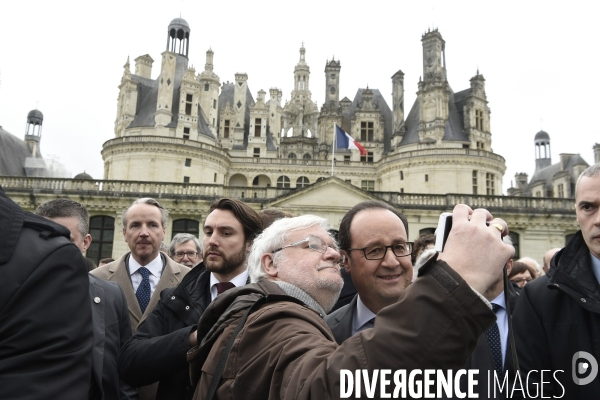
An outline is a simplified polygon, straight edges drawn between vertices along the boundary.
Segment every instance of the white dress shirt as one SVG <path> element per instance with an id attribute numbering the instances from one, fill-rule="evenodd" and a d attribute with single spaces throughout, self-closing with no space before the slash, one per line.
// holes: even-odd
<path id="1" fill-rule="evenodd" d="M 159 281 L 162 275 L 163 269 L 163 264 L 161 256 L 159 251 L 158 256 L 148 264 L 143 266 L 149 270 L 149 279 L 151 292 L 151 296 L 152 296 Z M 136 292 L 143 278 L 141 274 L 137 271 L 142 267 L 131 255 L 128 262 L 130 276 L 134 292 Z"/>

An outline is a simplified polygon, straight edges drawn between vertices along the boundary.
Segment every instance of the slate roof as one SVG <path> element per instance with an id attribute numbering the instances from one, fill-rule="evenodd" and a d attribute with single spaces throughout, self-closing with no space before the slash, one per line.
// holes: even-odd
<path id="1" fill-rule="evenodd" d="M 26 159 L 32 156 L 31 150 L 25 141 L 18 138 L 7 131 L 0 127 L 0 175 L 7 176 L 26 176 L 25 165 Z"/>
<path id="2" fill-rule="evenodd" d="M 548 133 L 542 130 L 535 135 L 535 136 L 534 140 L 549 140 L 550 138 Z"/>
<path id="3" fill-rule="evenodd" d="M 372 102 L 374 106 L 377 106 L 376 110 L 380 111 L 384 118 L 384 152 L 388 151 L 390 146 L 392 131 L 392 112 L 384 98 L 378 89 L 369 89 L 372 93 Z M 342 127 L 345 130 L 350 128 L 350 123 L 351 117 L 355 114 L 357 110 L 360 111 L 359 107 L 363 100 L 363 92 L 367 89 L 358 89 L 351 106 L 343 115 L 344 123 Z"/>
<path id="4" fill-rule="evenodd" d="M 463 107 L 467 98 L 470 94 L 472 90 L 468 89 L 455 93 L 450 88 L 449 102 L 448 106 L 449 110 L 449 117 L 446 122 L 444 136 L 442 140 L 447 141 L 469 141 L 467 136 L 464 131 L 464 124 Z M 406 132 L 399 146 L 416 143 L 419 142 L 418 130 L 420 110 L 420 104 L 417 98 L 414 103 L 408 115 L 405 120 Z"/>
<path id="5" fill-rule="evenodd" d="M 219 102 L 218 119 L 220 122 L 221 116 L 221 112 L 229 103 L 234 110 L 237 107 L 234 103 L 235 93 L 235 82 L 228 82 L 223 84 L 222 83 L 221 92 L 219 95 Z M 244 141 L 242 145 L 233 145 L 232 150 L 243 150 L 247 148 L 248 142 L 248 136 L 250 124 L 250 112 L 249 108 L 255 104 L 255 102 L 248 86 L 246 86 L 245 116 L 244 122 L 245 126 L 244 135 Z M 267 148 L 270 150 L 268 146 L 268 138 L 267 141 Z M 275 147 L 273 143 L 271 147 Z"/>
<path id="6" fill-rule="evenodd" d="M 564 169 L 561 168 L 561 163 L 559 162 L 535 171 L 527 187 L 523 192 L 523 195 L 527 196 L 531 196 L 532 185 L 538 181 L 544 181 L 547 185 L 546 187 L 551 189 L 553 185 L 553 179 L 554 175 L 562 171 L 568 171 L 574 183 L 578 177 L 573 175 L 573 168 L 577 165 L 582 165 L 589 166 L 587 162 L 578 154 L 573 154 L 568 159 Z"/>
<path id="7" fill-rule="evenodd" d="M 155 122 L 154 115 L 156 111 L 159 84 L 158 79 L 155 80 L 131 74 L 132 80 L 137 83 L 138 95 L 137 99 L 136 114 L 133 120 L 127 128 L 144 127 L 155 127 Z M 175 71 L 173 96 L 171 106 L 171 111 L 173 115 L 171 122 L 166 127 L 173 128 L 177 126 L 177 116 L 179 112 L 179 105 L 181 82 L 188 68 L 188 59 L 184 56 L 177 54 Z M 211 131 L 201 112 L 199 112 L 198 125 L 198 133 L 213 138 L 215 138 Z"/>

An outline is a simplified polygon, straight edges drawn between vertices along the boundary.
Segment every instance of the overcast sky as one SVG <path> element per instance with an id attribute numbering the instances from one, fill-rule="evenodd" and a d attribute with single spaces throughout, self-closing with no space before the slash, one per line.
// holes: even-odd
<path id="1" fill-rule="evenodd" d="M 27 113 L 37 107 L 44 115 L 41 148 L 44 157 L 55 156 L 74 174 L 85 171 L 97 179 L 103 178 L 102 144 L 114 136 L 118 87 L 128 55 L 134 71 L 134 58 L 147 53 L 155 60 L 152 78 L 160 73 L 160 55 L 166 48 L 168 23 L 180 14 L 191 26 L 189 59 L 199 72 L 204 69 L 206 49 L 214 50 L 214 67 L 222 82 L 233 81 L 235 72 L 247 72 L 252 95 L 275 86 L 283 90 L 284 100 L 289 99 L 293 83 L 293 70 L 299 58 L 299 48 L 304 41 L 307 62 L 311 69 L 310 90 L 319 107 L 324 103 L 324 63 L 334 57 L 342 62 L 340 96 L 353 99 L 358 88 L 379 88 L 391 108 L 391 76 L 400 69 L 405 73 L 405 111 L 407 115 L 416 97 L 417 83 L 422 73 L 421 35 L 431 28 L 438 28 L 446 43 L 447 78 L 454 92 L 469 88 L 469 80 L 479 70 L 486 80 L 486 91 L 491 113 L 492 149 L 507 160 L 503 183 L 505 194 L 516 172 L 534 173 L 535 161 L 533 138 L 541 128 L 550 134 L 553 163 L 559 161 L 559 153 L 579 153 L 590 164 L 594 162 L 592 146 L 600 140 L 600 126 L 594 121 L 600 107 L 599 51 L 597 23 L 600 1 L 547 2 L 543 1 L 495 2 L 469 1 L 380 1 L 356 2 L 323 0 L 283 1 L 128 1 L 113 2 L 53 1 L 24 1 L 3 3 L 0 15 L 0 126 L 23 139 Z"/>

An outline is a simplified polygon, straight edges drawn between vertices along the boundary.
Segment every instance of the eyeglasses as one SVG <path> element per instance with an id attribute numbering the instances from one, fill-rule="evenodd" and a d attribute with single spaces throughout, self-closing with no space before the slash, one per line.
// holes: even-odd
<path id="1" fill-rule="evenodd" d="M 391 249 L 396 257 L 403 257 L 411 255 L 414 243 L 412 242 L 400 242 L 402 243 L 397 243 L 387 246 L 377 245 L 361 248 L 348 249 L 348 251 L 352 251 L 357 250 L 363 252 L 365 259 L 370 260 L 379 260 L 384 258 L 386 254 L 388 249 Z"/>
<path id="2" fill-rule="evenodd" d="M 331 246 L 324 242 L 321 238 L 311 235 L 301 240 L 291 244 L 282 247 L 272 251 L 273 254 L 277 252 L 286 248 L 291 247 L 297 246 L 306 242 L 308 243 L 308 246 L 304 248 L 318 252 L 323 254 L 326 253 L 328 247 L 331 247 L 334 251 L 339 251 L 336 245 Z"/>
<path id="3" fill-rule="evenodd" d="M 510 280 L 518 285 L 521 284 L 526 284 L 532 281 L 532 278 L 518 278 L 516 279 L 512 279 Z"/>
<path id="4" fill-rule="evenodd" d="M 175 258 L 180 259 L 187 255 L 188 259 L 190 259 L 191 260 L 196 258 L 199 253 L 198 252 L 190 251 L 184 252 L 186 251 L 179 251 L 174 253 Z"/>

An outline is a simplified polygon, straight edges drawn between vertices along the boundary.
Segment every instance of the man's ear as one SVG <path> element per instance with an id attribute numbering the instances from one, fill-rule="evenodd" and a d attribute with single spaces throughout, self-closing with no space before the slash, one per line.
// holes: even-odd
<path id="1" fill-rule="evenodd" d="M 91 244 L 92 240 L 92 236 L 90 234 L 86 234 L 84 238 L 83 243 L 84 252 L 87 251 L 87 250 Z"/>
<path id="2" fill-rule="evenodd" d="M 278 273 L 277 267 L 275 266 L 273 261 L 275 256 L 271 253 L 266 253 L 262 255 L 261 260 L 261 264 L 264 271 L 268 276 L 273 278 L 277 277 Z"/>
<path id="3" fill-rule="evenodd" d="M 248 255 L 251 251 L 253 242 L 252 240 L 248 240 L 247 242 L 246 240 L 246 252 Z"/>
<path id="4" fill-rule="evenodd" d="M 351 269 L 349 255 L 345 250 L 340 250 L 340 253 L 342 257 L 339 264 L 340 266 L 340 268 L 345 268 L 346 272 L 350 273 Z"/>
<path id="5" fill-rule="evenodd" d="M 122 233 L 123 233 L 123 237 L 124 241 L 128 241 L 126 239 L 126 230 L 127 229 L 123 228 Z"/>
<path id="6" fill-rule="evenodd" d="M 513 259 L 509 259 L 506 265 L 507 273 L 507 275 L 510 275 L 513 265 Z"/>

